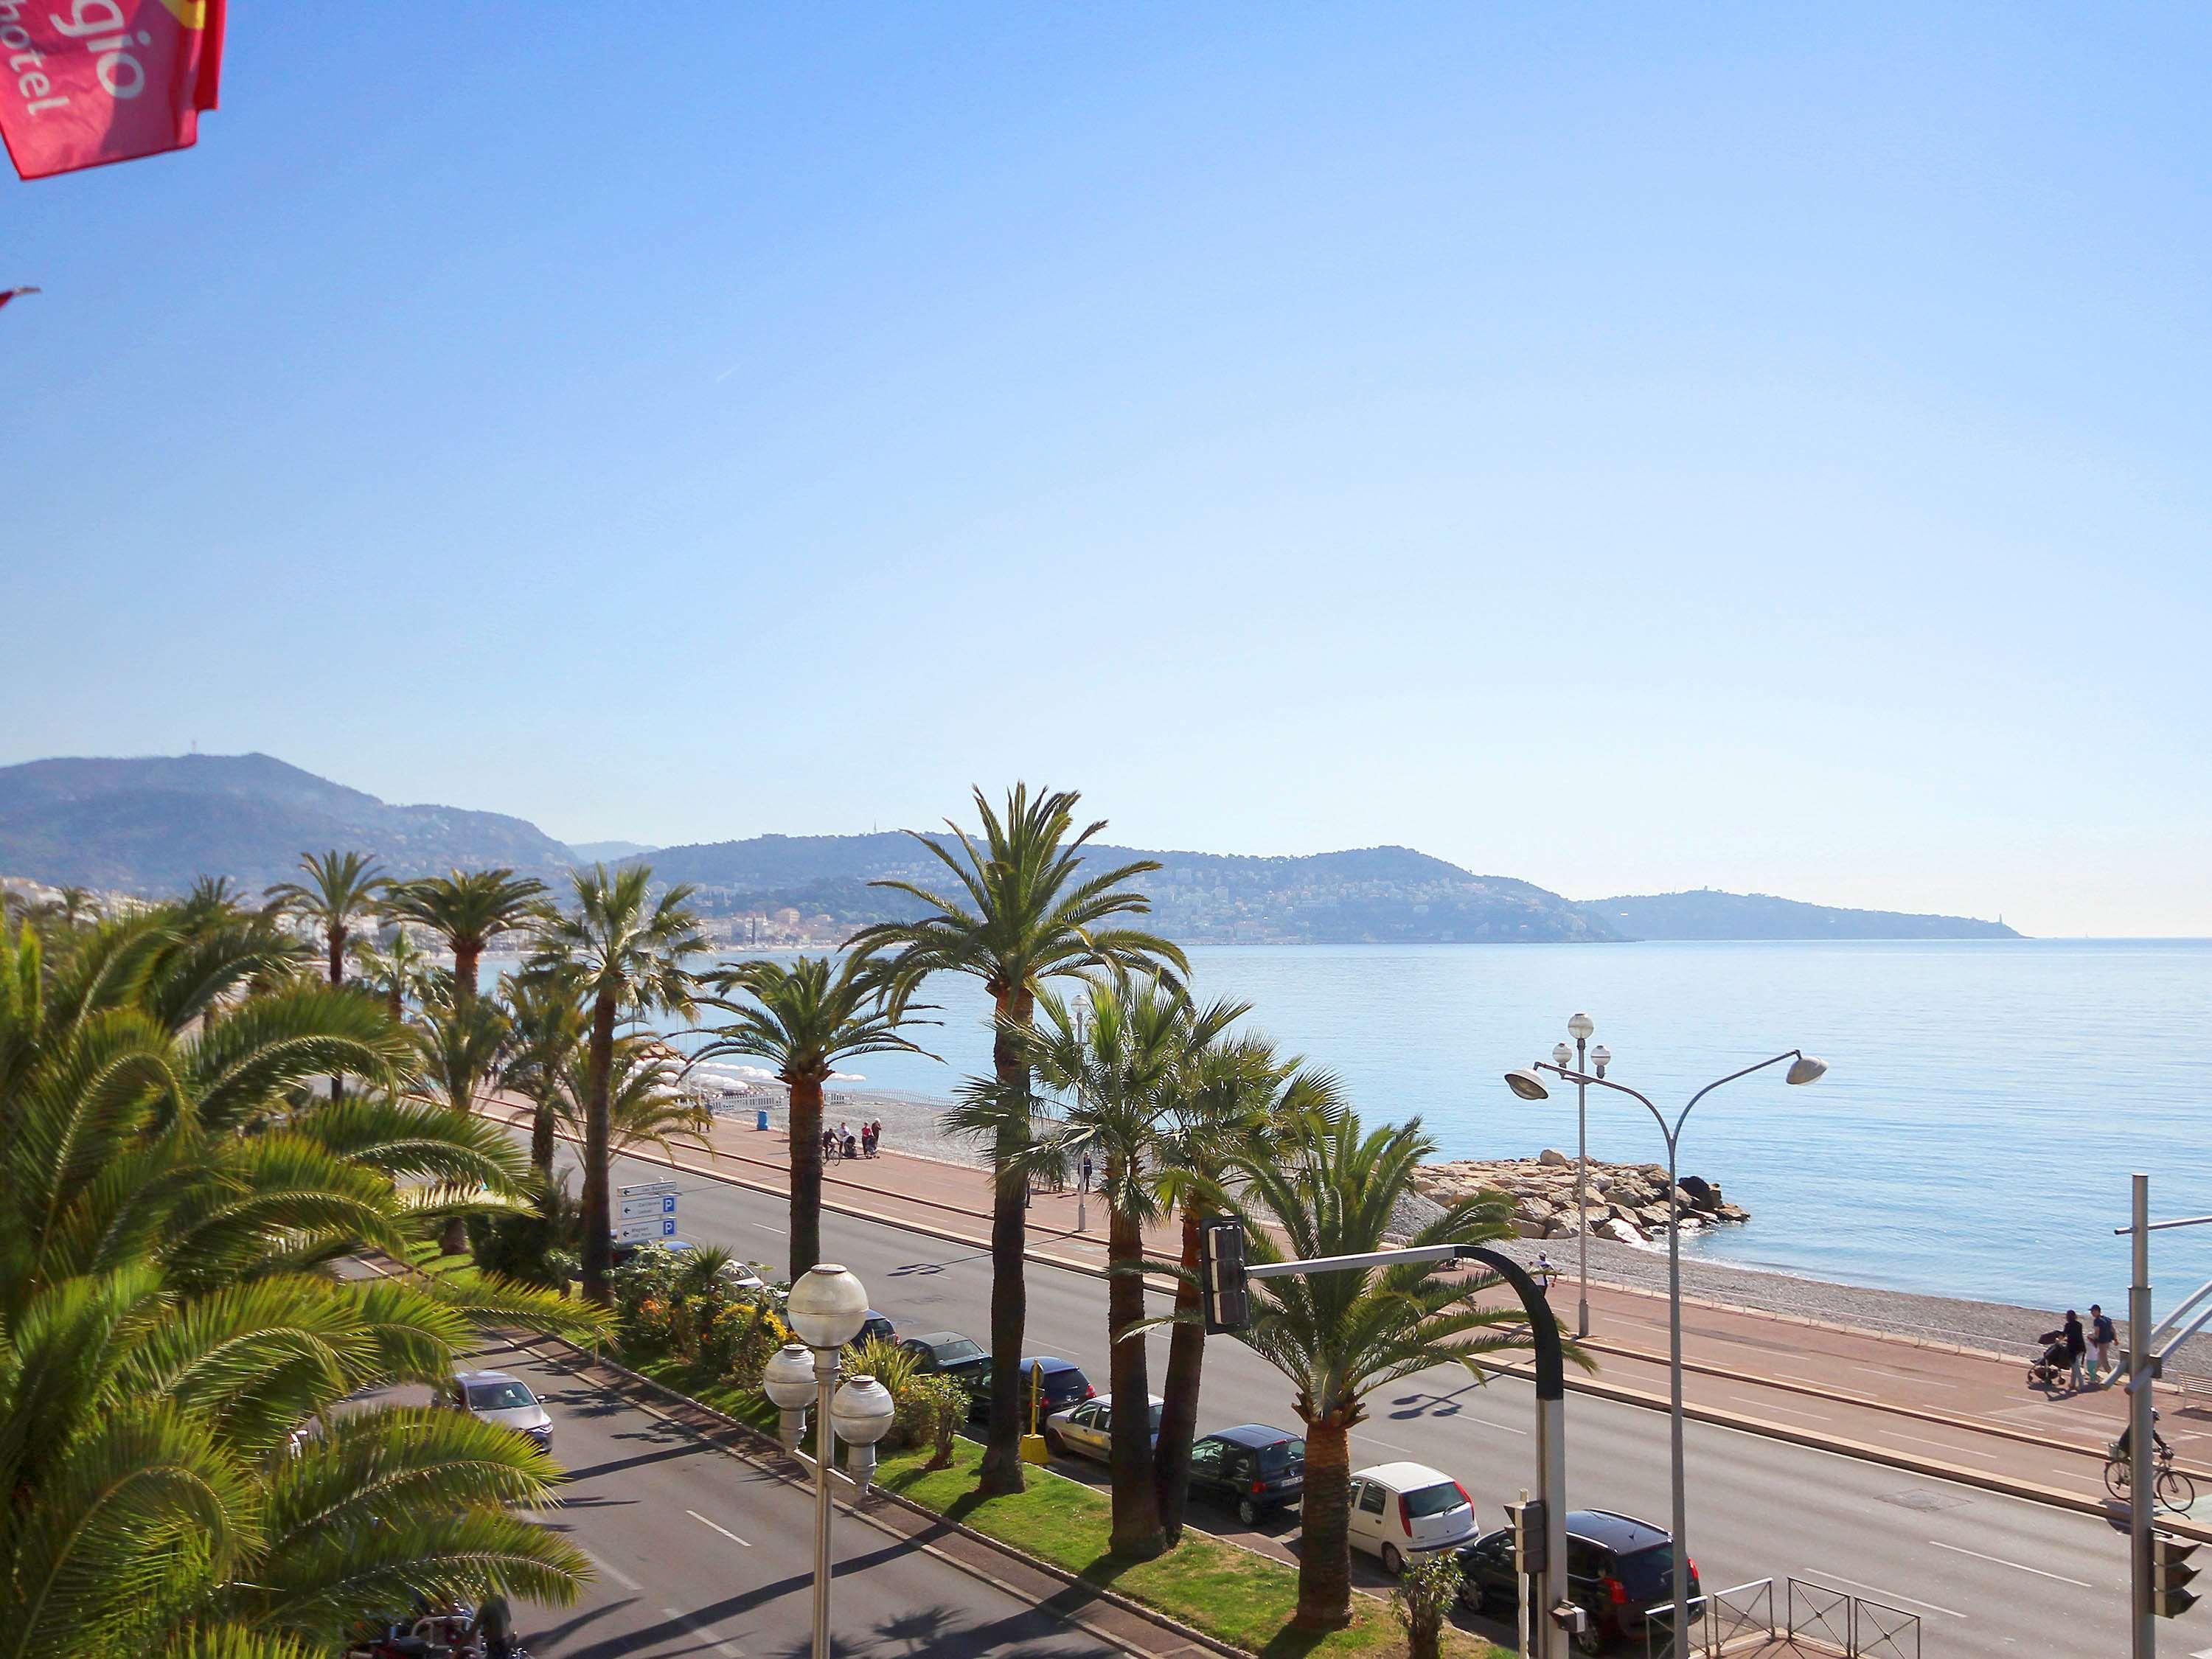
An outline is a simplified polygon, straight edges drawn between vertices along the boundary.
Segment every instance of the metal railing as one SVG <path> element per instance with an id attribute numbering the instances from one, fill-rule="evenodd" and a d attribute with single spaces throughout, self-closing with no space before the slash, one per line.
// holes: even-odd
<path id="1" fill-rule="evenodd" d="M 1700 1592 L 1694 1604 L 1685 1659 L 1711 1659 L 1753 1642 L 1767 1643 L 1778 1633 L 1773 1619 L 1773 1580 L 1762 1579 L 1717 1592 Z M 1678 1652 L 1672 1629 L 1674 1608 L 1671 1601 L 1647 1608 L 1644 1616 L 1645 1659 L 1675 1659 Z"/>
<path id="2" fill-rule="evenodd" d="M 1864 1598 L 1852 1598 L 1852 1640 L 1849 1653 L 1869 1659 L 1920 1659 L 1920 1616 Z"/>
<path id="3" fill-rule="evenodd" d="M 1847 1655 L 1856 1651 L 1853 1640 L 1853 1598 L 1846 1592 L 1792 1577 L 1787 1580 L 1787 1633 L 1793 1640 L 1801 1635 L 1841 1648 Z"/>

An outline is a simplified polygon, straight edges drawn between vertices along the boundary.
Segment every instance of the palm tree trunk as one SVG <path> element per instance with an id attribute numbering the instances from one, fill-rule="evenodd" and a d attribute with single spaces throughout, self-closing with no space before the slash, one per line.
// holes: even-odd
<path id="1" fill-rule="evenodd" d="M 1109 1265 L 1133 1270 L 1115 1274 L 1108 1279 L 1108 1314 L 1111 1395 L 1117 1404 L 1111 1419 L 1109 1455 L 1112 1510 L 1109 1550 L 1113 1554 L 1142 1559 L 1158 1555 L 1164 1547 L 1152 1461 L 1148 1409 L 1149 1382 L 1145 1339 L 1140 1335 L 1117 1341 L 1115 1335 L 1145 1317 L 1144 1285 L 1139 1273 L 1144 1253 L 1141 1222 L 1116 1207 L 1109 1207 Z M 1109 1158 L 1108 1189 L 1115 1191 L 1117 1158 Z"/>
<path id="2" fill-rule="evenodd" d="M 1029 1140 L 1026 1132 L 1010 1124 L 1000 1130 L 995 1148 L 992 1255 L 991 1349 L 993 1362 L 990 1414 L 977 1491 L 987 1497 L 1024 1491 L 1024 1474 L 1018 1450 L 1024 1424 L 1020 1367 L 1025 1330 L 1026 1174 L 1018 1162 Z M 997 1029 L 994 1047 L 994 1074 L 1006 1099 L 1025 1098 L 1030 1085 L 1029 1068 L 1006 1025 L 1026 1026 L 1033 1013 L 1033 998 L 1018 987 L 997 997 Z"/>
<path id="3" fill-rule="evenodd" d="M 617 1009 L 616 994 L 608 988 L 597 994 L 587 1052 L 586 1118 L 583 1156 L 581 1267 L 584 1297 L 603 1306 L 611 1304 L 611 1082 Z"/>
<path id="4" fill-rule="evenodd" d="M 335 923 L 327 931 L 327 966 L 329 984 L 333 988 L 341 987 L 343 980 L 343 964 L 346 930 Z M 333 1073 L 331 1081 L 331 1099 L 335 1103 L 341 1101 L 344 1096 L 342 1075 Z"/>
<path id="5" fill-rule="evenodd" d="M 1160 1434 L 1153 1458 L 1153 1475 L 1164 1545 L 1171 1547 L 1179 1542 L 1182 1529 L 1205 1348 L 1205 1330 L 1197 1322 L 1202 1298 L 1194 1279 L 1200 1266 L 1200 1218 L 1195 1209 L 1188 1206 L 1182 1212 L 1182 1266 L 1190 1279 L 1178 1284 L 1174 1304 L 1179 1322 L 1172 1326 L 1163 1392 L 1164 1401 Z"/>
<path id="6" fill-rule="evenodd" d="M 465 1006 L 476 994 L 482 945 L 457 939 L 453 943 L 455 960 L 454 973 L 454 1000 L 456 1007 Z"/>
<path id="7" fill-rule="evenodd" d="M 788 1115 L 790 1174 L 788 1237 L 790 1274 L 793 1283 L 820 1261 L 820 1224 L 823 1174 L 822 1134 L 823 1111 L 823 1081 L 808 1077 L 790 1083 Z"/>
<path id="8" fill-rule="evenodd" d="M 556 1146 L 556 1113 L 550 1099 L 536 1102 L 532 1119 L 530 1159 L 544 1186 L 550 1191 L 552 1184 L 552 1169 Z"/>
<path id="9" fill-rule="evenodd" d="M 1291 1626 L 1303 1631 L 1328 1631 L 1344 1627 L 1350 1620 L 1350 1572 L 1348 1526 L 1349 1462 L 1348 1427 L 1326 1416 L 1305 1419 L 1306 1452 L 1299 1547 L 1298 1598 Z"/>

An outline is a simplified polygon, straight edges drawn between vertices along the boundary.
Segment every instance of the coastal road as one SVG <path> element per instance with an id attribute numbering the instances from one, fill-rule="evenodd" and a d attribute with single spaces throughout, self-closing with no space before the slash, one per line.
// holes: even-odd
<path id="1" fill-rule="evenodd" d="M 799 1659 L 811 1651 L 812 1510 L 810 1496 L 636 1407 L 578 1382 L 562 1362 L 497 1346 L 481 1353 L 475 1363 L 520 1376 L 540 1395 L 555 1419 L 554 1453 L 570 1474 L 561 1507 L 545 1518 L 592 1557 L 599 1577 L 575 1607 L 518 1609 L 518 1633 L 538 1659 Z M 852 1659 L 963 1659 L 984 1652 L 1042 1659 L 1110 1659 L 1119 1650 L 841 1510 L 835 1531 L 834 1650 Z"/>
<path id="2" fill-rule="evenodd" d="M 1710 1590 L 1766 1577 L 1814 1579 L 1920 1616 L 1927 1656 L 2125 1651 L 2126 1539 L 2106 1521 L 1694 1421 L 1688 1425 L 1690 1545 Z M 1354 1456 L 1363 1462 L 1416 1458 L 1459 1478 L 1474 1497 L 1485 1527 L 1502 1524 L 1501 1505 L 1534 1481 L 1532 1389 L 1510 1378 L 1477 1388 L 1455 1370 L 1409 1379 L 1370 1401 L 1370 1420 L 1354 1433 Z M 987 1336 L 990 1272 L 987 1253 L 896 1226 L 825 1212 L 823 1251 L 853 1268 L 902 1333 L 944 1328 Z M 1642 1407 L 1571 1395 L 1568 1446 L 1571 1502 L 1664 1521 L 1670 1507 L 1666 1418 Z M 677 1180 L 683 1236 L 773 1262 L 781 1256 L 786 1200 L 645 1162 L 623 1159 L 617 1181 Z M 1028 1270 L 1030 1351 L 1067 1357 L 1102 1382 L 1105 1371 L 1104 1285 L 1097 1278 L 1031 1262 Z M 1210 1342 L 1200 1408 L 1201 1431 L 1248 1420 L 1294 1425 L 1285 1380 L 1240 1343 Z M 2184 1626 L 2169 1638 L 2175 1652 L 2212 1644 L 2212 1613 L 2203 1614 L 2200 1641 Z M 1200 1523 L 1279 1549 L 1293 1522 L 1267 1540 L 1239 1534 L 1228 1517 L 1200 1514 Z M 1166 1339 L 1156 1333 L 1152 1347 L 1156 1387 Z"/>

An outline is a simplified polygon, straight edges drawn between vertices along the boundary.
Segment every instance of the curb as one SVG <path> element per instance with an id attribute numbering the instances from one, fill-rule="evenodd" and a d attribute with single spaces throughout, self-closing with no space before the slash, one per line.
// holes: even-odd
<path id="1" fill-rule="evenodd" d="M 1769 1419 L 1685 1402 L 1684 1416 L 1691 1419 L 2083 1514 L 2110 1517 L 2105 1502 L 2011 1477 L 1905 1453 L 1840 1437 L 1827 1437 Z M 981 1249 L 989 1249 L 990 1241 L 825 1199 L 824 1210 Z M 787 1190 L 654 1153 L 633 1150 L 623 1156 L 773 1196 L 787 1198 Z M 1568 1389 L 1613 1401 L 1663 1413 L 1671 1408 L 1666 1397 L 1623 1385 L 1571 1376 Z M 1103 1267 L 1033 1250 L 1024 1252 L 1025 1259 L 1102 1279 L 1109 1276 Z M 2178 1516 L 2160 1522 L 2164 1528 L 2212 1542 L 2212 1526 Z M 1533 1370 L 1484 1364 L 1482 1370 L 1533 1382 Z M 1868 1404 L 1846 1396 L 1824 1396 L 1855 1404 Z M 1759 1377 L 1761 1386 L 1782 1386 Z"/>

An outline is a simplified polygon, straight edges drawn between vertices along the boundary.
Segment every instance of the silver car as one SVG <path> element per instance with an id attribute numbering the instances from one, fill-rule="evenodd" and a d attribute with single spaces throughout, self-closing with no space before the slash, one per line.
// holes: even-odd
<path id="1" fill-rule="evenodd" d="M 1075 1404 L 1048 1417 L 1043 1429 L 1048 1449 L 1060 1455 L 1079 1455 L 1103 1462 L 1110 1460 L 1113 1396 L 1104 1395 Z M 1156 1443 L 1164 1404 L 1160 1395 L 1150 1395 L 1150 1438 Z"/>
<path id="2" fill-rule="evenodd" d="M 457 1371 L 449 1388 L 441 1392 L 440 1403 L 451 1408 L 465 1410 L 483 1421 L 498 1424 L 524 1434 L 542 1449 L 550 1449 L 553 1420 L 527 1384 L 509 1374 L 495 1371 Z"/>

